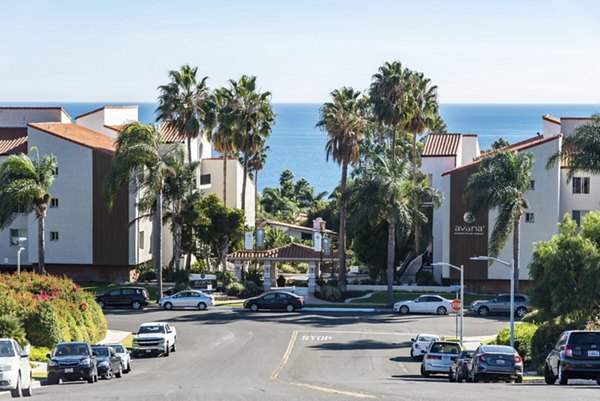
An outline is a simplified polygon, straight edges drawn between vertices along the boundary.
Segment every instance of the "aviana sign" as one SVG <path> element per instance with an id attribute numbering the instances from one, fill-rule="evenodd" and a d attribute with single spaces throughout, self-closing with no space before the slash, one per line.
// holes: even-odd
<path id="1" fill-rule="evenodd" d="M 485 231 L 485 225 L 472 225 L 475 221 L 475 217 L 472 212 L 466 212 L 463 216 L 463 221 L 467 224 L 463 225 L 455 225 L 453 231 L 454 235 L 479 236 L 483 236 Z"/>

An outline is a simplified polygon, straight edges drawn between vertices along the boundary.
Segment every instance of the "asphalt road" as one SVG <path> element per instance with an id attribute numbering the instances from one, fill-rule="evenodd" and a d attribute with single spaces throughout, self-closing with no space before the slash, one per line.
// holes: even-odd
<path id="1" fill-rule="evenodd" d="M 590 381 L 583 385 L 565 386 L 552 386 L 529 384 L 450 384 L 445 377 L 423 379 L 419 374 L 420 363 L 411 361 L 409 357 L 410 338 L 421 331 L 454 336 L 455 318 L 450 316 L 401 316 L 378 313 L 368 313 L 262 312 L 254 313 L 227 309 L 171 311 L 150 310 L 140 311 L 106 311 L 110 329 L 132 331 L 143 321 L 168 321 L 178 329 L 177 350 L 168 357 L 136 359 L 132 363 L 132 372 L 118 379 L 90 384 L 79 382 L 37 388 L 33 397 L 42 400 L 276 400 L 349 400 L 354 399 L 463 401 L 468 400 L 599 400 L 600 386 Z M 474 316 L 465 318 L 465 336 L 493 335 L 508 322 L 506 318 L 484 318 Z"/>

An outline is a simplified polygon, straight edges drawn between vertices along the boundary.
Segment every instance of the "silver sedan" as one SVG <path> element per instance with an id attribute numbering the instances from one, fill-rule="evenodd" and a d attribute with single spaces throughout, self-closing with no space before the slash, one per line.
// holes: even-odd
<path id="1" fill-rule="evenodd" d="M 197 290 L 184 290 L 170 296 L 164 297 L 159 301 L 159 305 L 165 309 L 170 310 L 174 308 L 196 308 L 200 310 L 204 310 L 210 307 L 214 306 L 214 297 L 205 294 L 201 291 Z"/>

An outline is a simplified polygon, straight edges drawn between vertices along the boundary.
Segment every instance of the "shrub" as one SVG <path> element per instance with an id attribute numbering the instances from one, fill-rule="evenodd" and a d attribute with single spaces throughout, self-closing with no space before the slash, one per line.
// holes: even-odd
<path id="1" fill-rule="evenodd" d="M 217 280 L 221 282 L 225 287 L 229 284 L 237 281 L 237 277 L 236 277 L 234 272 L 230 271 L 228 271 L 222 272 L 220 271 L 216 273 Z"/>
<path id="2" fill-rule="evenodd" d="M 279 263 L 277 266 L 278 271 L 282 273 L 295 273 L 298 271 L 297 270 L 293 265 L 286 263 Z"/>
<path id="3" fill-rule="evenodd" d="M 261 274 L 258 269 L 254 268 L 251 268 L 247 273 L 245 279 L 246 282 L 250 281 L 254 282 L 257 286 L 262 287 L 263 283 Z"/>
<path id="4" fill-rule="evenodd" d="M 537 324 L 523 322 L 515 325 L 514 342 L 515 349 L 523 359 L 525 364 L 529 364 L 532 359 L 532 339 L 538 329 Z M 510 327 L 506 326 L 501 329 L 496 338 L 496 344 L 501 345 L 510 345 Z"/>
<path id="5" fill-rule="evenodd" d="M 13 316 L 7 315 L 0 315 L 0 338 L 11 338 L 18 342 L 21 346 L 25 346 L 27 344 L 26 335 L 22 322 L 17 318 Z"/>
<path id="6" fill-rule="evenodd" d="M 138 277 L 137 280 L 140 281 L 146 281 L 155 280 L 157 277 L 155 268 L 150 264 L 146 263 L 143 263 L 136 269 L 138 273 Z"/>
<path id="7" fill-rule="evenodd" d="M 416 275 L 416 279 L 417 285 L 428 286 L 435 286 L 439 285 L 433 278 L 433 273 L 429 271 L 424 270 L 420 270 Z"/>
<path id="8" fill-rule="evenodd" d="M 62 340 L 58 318 L 51 304 L 47 301 L 39 302 L 35 311 L 31 311 L 25 319 L 25 329 L 27 333 L 27 337 L 32 344 L 37 345 L 45 346 L 49 348 L 53 347 Z"/>
<path id="9" fill-rule="evenodd" d="M 178 270 L 171 268 L 166 268 L 163 273 L 163 277 L 164 281 L 171 282 L 175 282 L 176 285 L 181 284 L 185 284 L 189 283 L 189 272 L 185 270 Z"/>
<path id="10" fill-rule="evenodd" d="M 297 266 L 297 272 L 301 274 L 306 274 L 308 271 L 309 266 L 308 263 L 298 263 Z"/>
<path id="11" fill-rule="evenodd" d="M 40 346 L 41 347 L 32 346 L 30 350 L 29 359 L 30 361 L 43 362 L 49 362 L 49 358 L 46 355 L 51 353 L 51 349 L 46 347 Z"/>
<path id="12" fill-rule="evenodd" d="M 243 298 L 248 298 L 256 296 L 262 293 L 263 292 L 262 287 L 260 287 L 255 283 L 252 281 L 246 281 L 244 284 L 245 289 L 241 292 L 240 296 Z"/>
<path id="13" fill-rule="evenodd" d="M 324 300 L 326 300 L 332 302 L 336 302 L 342 299 L 342 295 L 340 291 L 337 287 L 337 285 L 331 284 L 326 284 L 322 286 L 319 293 L 319 297 Z"/>
<path id="14" fill-rule="evenodd" d="M 246 288 L 245 287 L 242 283 L 236 282 L 230 282 L 225 288 L 225 293 L 229 296 L 239 296 L 244 292 Z"/>
<path id="15" fill-rule="evenodd" d="M 541 318 L 539 314 L 539 311 L 537 309 L 533 311 L 526 314 L 521 320 L 521 322 L 538 324 L 542 322 Z"/>

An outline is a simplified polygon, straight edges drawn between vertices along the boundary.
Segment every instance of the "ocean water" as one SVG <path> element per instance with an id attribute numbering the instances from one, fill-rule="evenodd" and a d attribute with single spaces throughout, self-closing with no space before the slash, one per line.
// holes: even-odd
<path id="1" fill-rule="evenodd" d="M 325 153 L 326 133 L 315 127 L 318 120 L 320 104 L 274 104 L 273 108 L 277 116 L 271 137 L 267 140 L 270 150 L 264 169 L 259 173 L 259 188 L 278 186 L 278 179 L 283 169 L 290 169 L 294 174 L 296 179 L 305 178 L 319 191 L 331 192 L 339 182 L 341 171 L 338 165 L 331 160 L 327 162 Z M 511 143 L 526 139 L 542 131 L 542 115 L 549 114 L 560 117 L 588 117 L 594 113 L 600 112 L 600 105 L 520 104 L 503 105 L 489 104 L 441 104 L 440 111 L 448 127 L 448 132 L 478 134 L 481 148 L 488 149 L 493 141 L 501 137 Z M 74 117 L 103 106 L 107 103 L 14 103 L 0 102 L 0 106 L 62 106 L 70 116 Z M 137 103 L 139 107 L 139 120 L 145 123 L 154 122 L 156 103 Z M 134 103 L 109 103 L 113 105 L 126 105 Z"/>

